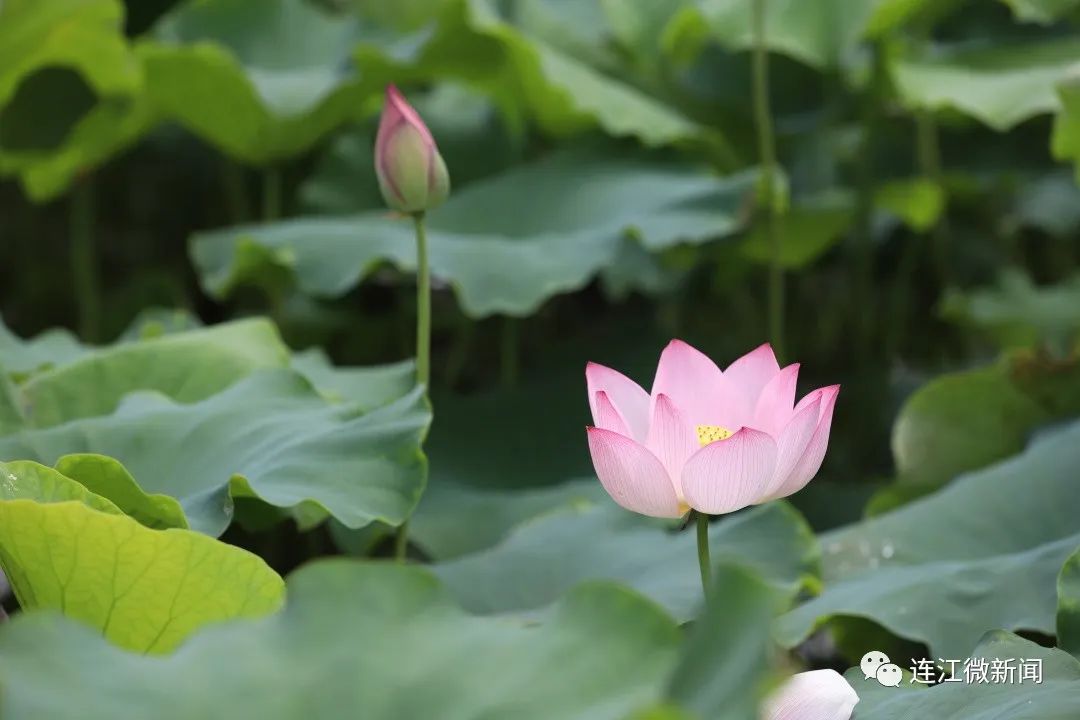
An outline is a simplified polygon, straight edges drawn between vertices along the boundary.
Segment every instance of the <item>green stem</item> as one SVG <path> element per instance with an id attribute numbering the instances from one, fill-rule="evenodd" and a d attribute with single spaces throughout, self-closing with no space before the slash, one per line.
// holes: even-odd
<path id="1" fill-rule="evenodd" d="M 245 179 L 245 170 L 241 165 L 226 157 L 221 160 L 221 176 L 222 188 L 229 216 L 229 221 L 233 224 L 241 224 L 247 222 L 251 219 L 251 212 Z"/>
<path id="2" fill-rule="evenodd" d="M 71 259 L 80 334 L 85 341 L 92 342 L 99 340 L 101 309 L 101 287 L 94 233 L 95 217 L 95 206 L 93 188 L 89 179 L 76 184 L 71 197 L 70 218 Z"/>
<path id="3" fill-rule="evenodd" d="M 418 384 L 423 385 L 427 392 L 430 381 L 431 294 L 430 289 L 430 276 L 426 230 L 423 212 L 413 215 L 417 246 L 417 330 L 416 353 L 416 374 Z M 407 556 L 408 546 L 408 520 L 399 525 L 394 544 L 394 555 L 398 562 L 404 562 Z"/>
<path id="4" fill-rule="evenodd" d="M 917 160 L 921 174 L 936 185 L 944 193 L 944 174 L 937 125 L 930 111 L 922 110 L 915 114 Z M 951 272 L 949 259 L 950 249 L 950 234 L 944 209 L 942 215 L 932 234 L 934 251 L 934 256 L 940 287 L 944 290 L 951 282 Z"/>
<path id="5" fill-rule="evenodd" d="M 427 386 L 430 381 L 431 300 L 430 283 L 430 276 L 426 230 L 423 213 L 417 213 L 414 217 L 417 247 L 417 326 L 416 359 L 417 383 Z"/>
<path id="6" fill-rule="evenodd" d="M 273 221 L 282 217 L 283 180 L 281 171 L 277 168 L 268 168 L 263 171 L 262 202 L 262 213 L 264 221 Z"/>
<path id="7" fill-rule="evenodd" d="M 776 189 L 776 150 L 769 95 L 768 56 L 766 33 L 766 0 L 753 0 L 753 24 L 754 40 L 753 63 L 753 100 L 755 124 L 758 140 L 759 158 L 762 166 L 761 185 L 761 198 L 764 203 L 766 234 L 770 250 L 770 258 L 768 282 L 768 310 L 770 338 L 775 353 L 779 358 L 784 356 L 783 332 L 784 282 L 781 239 L 778 226 Z"/>
<path id="8" fill-rule="evenodd" d="M 500 351 L 500 375 L 501 383 L 504 388 L 511 388 L 517 385 L 519 360 L 519 344 L 518 319 L 506 315 L 502 320 Z"/>
<path id="9" fill-rule="evenodd" d="M 852 284 L 856 305 L 860 310 L 855 316 L 855 334 L 858 365 L 863 368 L 874 350 L 874 336 L 878 306 L 874 285 L 875 264 L 873 234 L 873 216 L 875 204 L 874 147 L 878 126 L 880 100 L 879 89 L 887 84 L 884 48 L 879 41 L 872 45 L 872 72 L 861 99 L 861 114 L 862 135 L 859 154 L 855 169 L 857 184 L 856 192 L 855 243 Z"/>
<path id="10" fill-rule="evenodd" d="M 697 545 L 700 573 L 704 596 L 707 603 L 711 592 L 711 567 L 709 541 L 709 517 L 706 513 L 695 512 L 697 517 Z"/>

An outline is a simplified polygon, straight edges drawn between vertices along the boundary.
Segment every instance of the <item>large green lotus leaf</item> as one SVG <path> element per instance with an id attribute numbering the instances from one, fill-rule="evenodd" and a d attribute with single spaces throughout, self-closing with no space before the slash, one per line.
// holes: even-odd
<path id="1" fill-rule="evenodd" d="M 0 320 L 0 363 L 6 371 L 20 375 L 28 374 L 37 370 L 71 362 L 85 355 L 88 351 L 69 331 L 58 329 L 50 330 L 32 339 L 25 340 L 12 333 Z"/>
<path id="2" fill-rule="evenodd" d="M 287 607 L 275 616 L 208 629 L 187 641 L 182 651 L 164 658 L 147 658 L 120 651 L 76 626 L 42 615 L 18 618 L 0 631 L 0 707 L 5 718 L 98 719 L 153 717 L 165 720 L 198 717 L 257 717 L 265 720 L 324 719 L 360 716 L 373 720 L 513 718 L 517 720 L 623 720 L 636 708 L 658 698 L 675 659 L 680 638 L 677 626 L 654 605 L 626 589 L 606 584 L 583 585 L 564 597 L 541 624 L 474 617 L 461 610 L 428 571 L 423 568 L 340 560 L 319 560 L 289 577 Z M 93 688 L 92 702 L 71 688 Z"/>
<path id="3" fill-rule="evenodd" d="M 723 562 L 713 569 L 713 594 L 700 619 L 695 623 L 668 687 L 668 696 L 681 707 L 695 712 L 697 717 L 713 720 L 758 720 L 759 699 L 764 693 L 769 671 L 769 654 L 772 649 L 770 630 L 775 611 L 783 605 L 772 588 L 747 568 Z"/>
<path id="4" fill-rule="evenodd" d="M 1060 361 L 1019 350 L 992 366 L 945 375 L 931 381 L 914 393 L 903 406 L 893 428 L 892 449 L 901 480 L 932 486 L 939 485 L 964 472 L 980 468 L 1019 452 L 1035 429 L 1051 421 L 1080 414 L 1080 364 L 1075 360 Z"/>
<path id="5" fill-rule="evenodd" d="M 323 396 L 332 402 L 348 402 L 365 412 L 382 406 L 408 394 L 416 385 L 415 363 L 411 360 L 386 365 L 366 367 L 335 367 L 323 351 L 317 347 L 294 354 L 291 367 L 309 380 Z"/>
<path id="6" fill-rule="evenodd" d="M 800 201 L 776 221 L 776 228 L 780 241 L 780 260 L 783 267 L 790 269 L 799 269 L 813 262 L 835 245 L 849 228 L 854 217 L 854 205 L 850 196 L 843 194 L 832 194 L 809 201 Z M 772 256 L 772 250 L 765 224 L 759 221 L 746 235 L 740 244 L 739 250 L 743 256 L 757 263 L 770 263 Z"/>
<path id="7" fill-rule="evenodd" d="M 1045 24 L 1050 24 L 1063 17 L 1075 13 L 1080 7 L 1080 0 L 1003 0 L 1012 10 L 1017 19 L 1021 21 Z"/>
<path id="8" fill-rule="evenodd" d="M 147 653 L 167 653 L 204 625 L 228 619 L 264 615 L 280 607 L 285 583 L 258 556 L 191 531 L 178 529 L 152 530 L 119 512 L 111 503 L 57 472 L 31 463 L 19 462 L 0 466 L 0 563 L 24 611 L 57 610 L 98 630 L 110 641 L 126 649 Z"/>
<path id="9" fill-rule="evenodd" d="M 822 536 L 825 592 L 781 618 L 776 635 L 785 645 L 794 646 L 825 621 L 837 616 L 869 618 L 901 637 L 927 643 L 937 657 L 962 657 L 971 651 L 984 631 L 995 628 L 1022 629 L 1054 633 L 1056 580 L 1063 563 L 1080 545 L 1080 514 L 1075 512 L 1075 469 L 1080 461 L 1080 421 L 1036 441 L 1023 454 L 986 469 L 960 477 L 941 490 L 894 511 Z"/>
<path id="10" fill-rule="evenodd" d="M 1080 715 L 1080 663 L 1061 650 L 1044 647 L 1008 632 L 988 632 L 970 656 L 976 663 L 1012 660 L 1015 668 L 1021 659 L 1042 662 L 1042 683 L 1036 683 L 1029 679 L 1021 683 L 1014 672 L 1012 683 L 948 682 L 926 689 L 905 681 L 899 688 L 882 686 L 875 678 L 867 679 L 857 666 L 844 675 L 860 697 L 853 720 L 912 720 L 916 718 L 946 718 L 953 720 L 1072 720 Z M 892 658 L 894 662 L 906 668 L 909 659 Z M 966 655 L 943 657 L 960 661 Z M 961 670 L 967 663 L 957 662 L 956 669 Z"/>
<path id="11" fill-rule="evenodd" d="M 180 503 L 174 498 L 166 495 L 145 493 L 121 464 L 113 458 L 90 454 L 65 455 L 57 461 L 56 470 L 62 475 L 75 481 L 93 493 L 109 500 L 125 514 L 151 529 L 188 528 L 188 523 Z"/>
<path id="12" fill-rule="evenodd" d="M 1066 81 L 1058 85 L 1057 90 L 1061 105 L 1061 109 L 1055 117 L 1051 141 L 1051 150 L 1054 157 L 1059 160 L 1072 161 L 1076 169 L 1076 176 L 1080 180 L 1080 77 L 1074 71 Z"/>
<path id="13" fill-rule="evenodd" d="M 540 33 L 530 33 L 516 26 L 500 12 L 506 4 L 485 0 L 449 0 L 432 31 L 419 36 L 409 47 L 388 49 L 386 43 L 372 44 L 363 42 L 356 54 L 357 64 L 371 81 L 457 79 L 489 94 L 495 103 L 519 126 L 530 120 L 546 132 L 560 136 L 580 133 L 597 127 L 613 137 L 631 136 L 650 146 L 700 139 L 721 153 L 724 142 L 712 131 L 681 114 L 670 103 L 649 95 L 633 84 L 609 74 L 567 50 L 564 43 L 543 39 Z"/>
<path id="14" fill-rule="evenodd" d="M 629 3 L 618 0 L 598 0 L 605 16 L 608 30 L 623 49 L 628 52 L 638 62 L 639 66 L 649 70 L 659 70 L 663 59 L 663 32 L 673 18 L 685 5 L 685 0 L 644 0 L 640 2 Z"/>
<path id="15" fill-rule="evenodd" d="M 135 342 L 125 342 L 84 355 L 70 363 L 35 375 L 19 388 L 28 425 L 37 428 L 49 427 L 73 420 L 111 413 L 128 393 L 139 390 L 155 391 L 181 403 L 195 402 L 209 397 L 259 368 L 284 367 L 289 363 L 288 351 L 272 324 L 264 319 L 242 321 Z"/>
<path id="16" fill-rule="evenodd" d="M 588 152 L 565 151 L 465 188 L 429 215 L 430 261 L 433 275 L 452 284 L 466 313 L 475 318 L 498 313 L 520 316 L 530 315 L 549 297 L 581 288 L 602 269 L 613 263 L 628 231 L 648 249 L 658 250 L 683 242 L 702 242 L 732 233 L 740 224 L 738 208 L 751 180 L 749 173 L 721 180 L 702 169 Z M 410 220 L 372 213 L 345 218 L 308 218 L 200 233 L 193 238 L 191 252 L 205 290 L 222 298 L 239 285 L 256 282 L 278 267 L 294 274 L 302 292 L 329 298 L 345 294 L 386 260 L 409 272 L 415 268 L 415 243 Z"/>
<path id="17" fill-rule="evenodd" d="M 658 602 L 677 619 L 685 621 L 695 616 L 702 599 L 695 535 L 692 531 L 674 533 L 667 524 L 636 515 L 610 504 L 573 508 L 546 515 L 520 525 L 499 546 L 434 566 L 434 570 L 467 609 L 485 613 L 525 612 L 545 607 L 578 582 L 594 579 L 614 580 L 626 584 Z M 770 584 L 790 597 L 817 573 L 818 548 L 809 527 L 797 511 L 783 503 L 776 503 L 716 522 L 709 531 L 713 559 L 739 561 L 759 572 Z"/>
<path id="18" fill-rule="evenodd" d="M 1058 597 L 1057 628 L 1058 646 L 1072 653 L 1075 657 L 1080 658 L 1080 549 L 1065 562 L 1058 579 Z"/>
<path id="19" fill-rule="evenodd" d="M 927 5 L 927 0 L 773 0 L 766 5 L 766 46 L 815 68 L 833 68 L 843 65 L 864 37 L 882 34 L 895 27 Z M 671 20 L 665 32 L 665 43 L 670 51 L 684 57 L 685 49 L 679 47 L 687 42 L 695 44 L 706 37 L 714 37 L 727 47 L 738 50 L 748 50 L 754 46 L 752 3 L 741 0 L 697 0 L 691 3 Z"/>
<path id="20" fill-rule="evenodd" d="M 422 548 L 427 555 L 437 560 L 447 560 L 494 546 L 504 539 L 513 528 L 531 518 L 569 508 L 585 509 L 596 502 L 610 502 L 597 479 L 576 480 L 548 487 L 526 488 L 515 490 L 484 489 L 462 485 L 449 478 L 441 477 L 429 484 L 410 522 L 409 535 L 410 541 Z"/>
<path id="21" fill-rule="evenodd" d="M 164 17 L 153 30 L 152 38 L 141 42 L 135 49 L 144 67 L 149 95 L 162 112 L 236 158 L 259 165 L 279 161 L 305 150 L 343 122 L 359 114 L 366 94 L 350 67 L 349 56 L 359 32 L 355 20 L 346 15 L 332 15 L 305 0 L 189 0 Z"/>
<path id="22" fill-rule="evenodd" d="M 18 174 L 31 198 L 42 202 L 62 192 L 76 175 L 102 162 L 145 131 L 151 122 L 141 103 L 141 70 L 127 43 L 123 33 L 124 5 L 117 0 L 13 0 L 0 7 L 0 174 Z"/>
<path id="23" fill-rule="evenodd" d="M 95 510 L 106 513 L 119 515 L 124 513 L 114 503 L 102 496 L 95 494 L 82 485 L 54 469 L 29 461 L 17 461 L 6 463 L 0 462 L 0 501 L 24 499 L 42 503 L 80 502 Z"/>
<path id="24" fill-rule="evenodd" d="M 25 425 L 25 421 L 18 397 L 17 389 L 0 366 L 0 436 L 16 431 Z"/>
<path id="25" fill-rule="evenodd" d="M 275 506 L 328 512 L 349 527 L 359 527 L 376 520 L 397 526 L 410 514 L 423 488 L 427 466 L 419 445 L 431 416 L 419 390 L 366 414 L 353 403 L 328 404 L 305 378 L 290 370 L 260 370 L 202 401 L 181 405 L 157 393 L 131 393 L 113 415 L 81 418 L 49 429 L 27 430 L 0 439 L 0 457 L 33 459 L 49 464 L 66 454 L 90 452 L 114 457 L 128 469 L 145 492 L 167 494 L 179 500 L 192 528 L 218 536 L 230 522 L 233 495 L 254 495 Z"/>
<path id="26" fill-rule="evenodd" d="M 896 59 L 891 66 L 892 76 L 902 100 L 908 107 L 935 110 L 951 109 L 974 118 L 998 131 L 1005 131 L 1034 116 L 1056 112 L 1061 106 L 1054 87 L 1080 55 L 1080 41 L 1072 37 L 1053 40 L 1042 39 L 1021 44 L 1001 44 L 976 47 L 940 48 L 922 57 Z"/>
<path id="27" fill-rule="evenodd" d="M 1011 216 L 1008 220 L 1007 230 L 1033 228 L 1059 239 L 1071 237 L 1080 226 L 1080 190 L 1071 172 L 1065 168 L 1021 177 Z"/>
<path id="28" fill-rule="evenodd" d="M 941 186 L 929 180 L 918 178 L 917 179 L 895 180 L 884 183 L 875 192 L 875 203 L 877 207 L 900 219 L 913 231 L 923 233 L 935 226 L 945 209 L 945 192 Z"/>
<path id="29" fill-rule="evenodd" d="M 66 191 L 73 181 L 91 172 L 139 141 L 158 123 L 160 117 L 144 91 L 131 97 L 103 99 L 73 125 L 62 146 L 49 153 L 25 153 L 10 161 L 18 169 L 23 187 L 30 198 L 39 203 L 54 199 Z"/>
<path id="30" fill-rule="evenodd" d="M 140 80 L 138 64 L 132 58 L 123 33 L 124 6 L 117 0 L 9 0 L 0 7 L 0 110 L 4 107 L 15 94 L 21 83 L 34 72 L 47 68 L 67 67 L 75 69 L 95 93 L 101 96 L 131 93 L 138 88 Z"/>
<path id="31" fill-rule="evenodd" d="M 1052 286 L 1037 287 L 1024 271 L 1016 268 L 1008 268 L 1001 273 L 996 286 L 963 292 L 955 291 L 948 294 L 943 302 L 941 313 L 950 320 L 988 332 L 1004 347 L 1029 347 L 1044 342 L 1063 349 L 1080 331 L 1080 274 Z"/>

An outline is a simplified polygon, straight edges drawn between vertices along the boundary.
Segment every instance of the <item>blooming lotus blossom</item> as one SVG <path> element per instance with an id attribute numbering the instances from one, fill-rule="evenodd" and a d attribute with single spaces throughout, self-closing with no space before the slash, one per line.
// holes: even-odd
<path id="1" fill-rule="evenodd" d="M 409 214 L 421 213 L 443 203 L 449 192 L 449 177 L 447 169 L 431 133 L 419 115 L 409 104 L 394 85 L 386 88 L 386 97 L 375 144 L 375 167 L 381 191 L 385 201 L 392 209 Z"/>
<path id="2" fill-rule="evenodd" d="M 764 702 L 762 720 L 849 720 L 859 699 L 855 691 L 841 675 L 831 669 L 799 673 L 793 676 Z"/>
<path id="3" fill-rule="evenodd" d="M 650 394 L 616 370 L 593 363 L 587 365 L 586 378 L 594 425 L 586 429 L 595 472 L 606 490 L 618 504 L 637 513 L 659 517 L 680 517 L 691 508 L 706 514 L 722 514 L 789 495 L 803 488 L 817 473 L 825 456 L 839 385 L 816 389 L 795 404 L 798 363 L 781 369 L 769 344 L 763 345 L 735 361 L 723 372 L 705 355 L 682 341 L 674 340 L 663 350 Z"/>

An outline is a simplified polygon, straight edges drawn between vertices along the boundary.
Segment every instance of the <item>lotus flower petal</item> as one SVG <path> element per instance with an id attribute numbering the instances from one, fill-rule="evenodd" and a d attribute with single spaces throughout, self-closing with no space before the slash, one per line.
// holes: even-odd
<path id="1" fill-rule="evenodd" d="M 631 434 L 622 416 L 611 402 L 606 392 L 602 391 L 596 393 L 595 400 L 595 410 L 594 421 L 596 426 L 629 437 Z M 815 415 L 815 426 L 816 424 L 816 413 Z"/>
<path id="2" fill-rule="evenodd" d="M 797 382 L 800 365 L 796 363 L 781 369 L 762 389 L 750 425 L 773 435 L 778 436 L 793 415 Z"/>
<path id="3" fill-rule="evenodd" d="M 795 403 L 799 363 L 780 368 L 770 344 L 763 344 L 732 363 L 726 372 L 696 349 L 679 340 L 671 340 L 660 356 L 651 394 L 617 371 L 590 362 L 585 371 L 595 428 L 590 428 L 590 447 L 600 480 L 620 505 L 648 515 L 679 517 L 688 506 L 707 514 L 722 514 L 789 495 L 804 487 L 820 469 L 827 447 L 839 385 L 818 389 Z M 657 481 L 663 475 L 666 485 Z"/>
<path id="4" fill-rule="evenodd" d="M 676 518 L 684 514 L 674 486 L 663 465 L 648 449 L 631 439 L 617 433 L 597 427 L 589 427 L 587 432 L 594 468 L 602 485 L 615 502 L 627 509 L 648 516 Z"/>
<path id="5" fill-rule="evenodd" d="M 726 423 L 733 427 L 738 427 L 751 423 L 758 400 L 767 384 L 781 371 L 770 344 L 766 343 L 737 359 L 724 372 L 724 391 L 725 399 L 736 418 Z"/>
<path id="6" fill-rule="evenodd" d="M 605 366 L 589 362 L 586 367 L 586 379 L 594 423 L 600 427 L 604 427 L 599 418 L 595 395 L 601 391 L 605 393 L 625 423 L 629 431 L 629 436 L 640 442 L 644 442 L 647 437 L 650 407 L 649 395 L 639 385 L 622 374 Z"/>
<path id="7" fill-rule="evenodd" d="M 681 486 L 686 501 L 692 508 L 707 514 L 729 513 L 755 503 L 762 498 L 772 479 L 777 459 L 777 444 L 769 434 L 749 428 L 742 428 L 727 439 L 709 444 L 697 451 L 684 465 L 681 480 Z"/>
<path id="8" fill-rule="evenodd" d="M 797 674 L 792 677 L 764 702 L 762 720 L 849 720 L 859 699 L 855 691 L 843 677 L 833 670 L 816 670 Z"/>
<path id="9" fill-rule="evenodd" d="M 777 441 L 778 450 L 776 467 L 773 477 L 764 494 L 763 500 L 769 500 L 783 486 L 799 462 L 803 458 L 819 424 L 821 397 L 819 393 L 791 419 L 779 434 Z"/>
<path id="10" fill-rule="evenodd" d="M 394 86 L 390 85 L 386 90 L 384 106 L 377 133 L 375 148 L 375 167 L 380 189 L 388 206 L 402 213 L 420 213 L 438 206 L 446 199 L 450 188 L 449 174 L 430 131 L 417 113 Z"/>
<path id="11" fill-rule="evenodd" d="M 722 373 L 715 363 L 704 354 L 680 340 L 672 340 L 661 354 L 652 388 L 653 404 L 659 395 L 665 395 L 672 400 L 692 425 L 705 424 L 724 424 L 717 414 L 723 410 Z"/>
<path id="12" fill-rule="evenodd" d="M 839 386 L 831 386 L 811 392 L 796 408 L 796 413 L 800 412 L 814 402 L 816 398 L 819 403 L 819 417 L 817 426 L 804 452 L 788 476 L 776 491 L 771 495 L 770 500 L 786 497 L 802 489 L 817 473 L 824 459 L 828 444 L 834 408 L 839 391 Z"/>
<path id="13" fill-rule="evenodd" d="M 686 460 L 700 448 L 695 438 L 694 430 L 682 413 L 666 395 L 657 396 L 650 424 L 646 446 L 663 463 L 671 478 L 676 480 L 680 477 Z M 681 489 L 676 482 L 676 492 L 680 493 Z"/>

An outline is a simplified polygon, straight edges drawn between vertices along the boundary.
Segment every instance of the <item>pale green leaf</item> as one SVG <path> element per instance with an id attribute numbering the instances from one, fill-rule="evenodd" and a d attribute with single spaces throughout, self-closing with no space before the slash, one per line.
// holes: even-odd
<path id="1" fill-rule="evenodd" d="M 732 233 L 739 226 L 741 201 L 751 181 L 748 174 L 721 179 L 697 168 L 589 152 L 564 151 L 466 188 L 430 214 L 428 224 L 432 275 L 452 285 L 466 313 L 475 318 L 492 314 L 529 315 L 547 298 L 581 288 L 615 259 L 626 234 L 631 232 L 645 248 L 655 251 L 681 243 L 700 243 Z M 205 290 L 221 298 L 240 285 L 256 283 L 273 267 L 294 275 L 301 291 L 320 297 L 338 297 L 357 285 L 384 261 L 410 272 L 415 268 L 415 244 L 412 222 L 374 213 L 345 218 L 308 218 L 201 233 L 192 238 L 192 255 Z"/>
<path id="2" fill-rule="evenodd" d="M 1060 572 L 1057 585 L 1058 603 L 1056 628 L 1058 645 L 1080 659 L 1080 548 L 1067 559 Z"/>
<path id="3" fill-rule="evenodd" d="M 702 599 L 694 532 L 671 533 L 664 523 L 629 513 L 610 502 L 592 507 L 564 509 L 521 524 L 498 546 L 434 566 L 437 574 L 466 608 L 481 613 L 531 612 L 551 604 L 569 588 L 585 580 L 599 579 L 620 581 L 653 599 L 681 621 L 695 617 Z M 726 559 L 742 563 L 757 571 L 770 585 L 790 599 L 801 586 L 816 575 L 817 548 L 806 521 L 787 504 L 776 503 L 715 522 L 709 531 L 713 557 L 718 563 Z"/>
<path id="4" fill-rule="evenodd" d="M 76 481 L 91 492 L 112 502 L 125 514 L 151 529 L 164 529 L 172 527 L 186 529 L 188 524 L 180 504 L 175 498 L 160 494 L 151 495 L 143 492 L 127 470 L 115 459 L 99 455 L 82 454 L 62 456 L 56 463 L 56 470 L 66 477 Z"/>
<path id="5" fill-rule="evenodd" d="M 1075 468 L 1080 461 L 1080 422 L 1033 443 L 1025 452 L 1008 461 L 956 479 L 940 491 L 880 516 L 822 536 L 825 592 L 782 617 L 776 635 L 786 645 L 795 646 L 820 625 L 835 617 L 868 618 L 900 637 L 928 644 L 935 657 L 962 657 L 973 649 L 983 633 L 996 628 L 1054 633 L 1056 609 L 1055 590 L 1061 564 L 1080 546 L 1080 515 L 1074 512 Z"/>
<path id="6" fill-rule="evenodd" d="M 257 371 L 204 400 L 183 405 L 156 393 L 131 393 L 113 414 L 70 421 L 53 428 L 25 431 L 0 439 L 0 457 L 34 459 L 50 464 L 71 453 L 95 453 L 114 457 L 128 469 L 145 493 L 162 493 L 178 499 L 192 527 L 212 535 L 223 533 L 232 515 L 234 495 L 254 495 L 279 508 L 303 506 L 315 511 L 327 511 L 352 528 L 378 520 L 397 526 L 408 516 L 420 496 L 426 475 L 426 461 L 418 446 L 431 416 L 419 390 L 368 413 L 349 401 L 329 405 L 303 377 L 287 369 Z"/>
<path id="7" fill-rule="evenodd" d="M 303 568 L 290 577 L 286 610 L 268 618 L 209 628 L 189 640 L 180 652 L 166 658 L 146 658 L 119 651 L 77 627 L 43 615 L 20 618 L 0 631 L 0 710 L 9 719 L 90 720 L 141 717 L 176 720 L 198 717 L 256 717 L 265 720 L 362 716 L 371 720 L 513 718 L 517 720 L 622 720 L 640 706 L 657 701 L 676 657 L 680 636 L 677 626 L 653 605 L 630 591 L 601 583 L 575 589 L 539 624 L 473 617 L 461 610 L 424 568 L 325 559 Z M 72 687 L 94 688 L 92 704 Z"/>
<path id="8" fill-rule="evenodd" d="M 1059 39 L 1032 41 L 1022 43 L 937 48 L 921 57 L 896 59 L 891 68 L 892 77 L 905 106 L 914 109 L 939 110 L 950 109 L 974 118 L 998 131 L 1006 131 L 1030 118 L 1057 111 L 1061 106 L 1054 87 L 1080 55 L 1080 40 L 1066 37 Z"/>
<path id="9" fill-rule="evenodd" d="M 0 467 L 2 477 L 0 500 L 0 563 L 24 611 L 55 610 L 98 630 L 110 641 L 126 649 L 158 654 L 175 648 L 197 629 L 228 618 L 262 616 L 280 607 L 285 583 L 258 556 L 194 532 L 179 529 L 153 530 L 118 512 L 110 503 L 54 471 L 28 463 L 13 463 Z"/>

